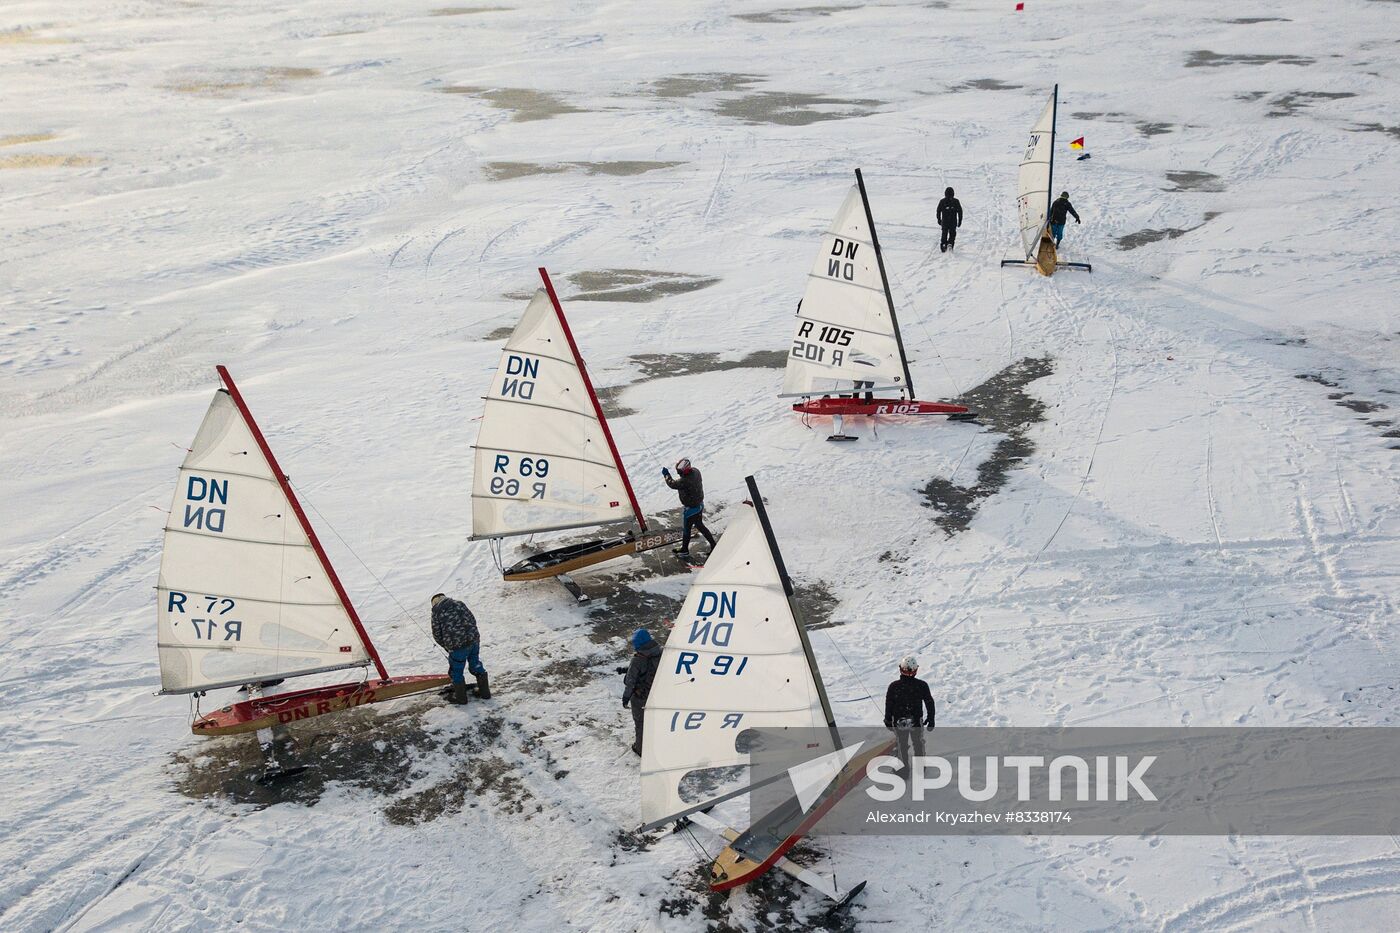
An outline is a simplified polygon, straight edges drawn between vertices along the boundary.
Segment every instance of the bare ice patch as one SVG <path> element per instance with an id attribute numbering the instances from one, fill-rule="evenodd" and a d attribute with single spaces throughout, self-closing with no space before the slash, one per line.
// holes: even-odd
<path id="1" fill-rule="evenodd" d="M 935 477 L 921 489 L 927 506 L 938 511 L 935 522 L 949 537 L 968 528 L 983 500 L 999 491 L 1006 483 L 1009 473 L 1034 453 L 1036 445 L 1028 435 L 1031 427 L 1046 419 L 1046 405 L 1025 390 L 1029 384 L 1053 373 L 1053 362 L 1048 358 L 1025 358 L 1007 367 L 954 401 L 978 411 L 978 419 L 1003 436 L 987 459 L 978 466 L 976 482 L 969 486 L 960 485 L 949 479 Z"/>
<path id="2" fill-rule="evenodd" d="M 569 301 L 596 301 L 645 303 L 706 288 L 718 283 L 720 279 L 716 277 L 638 269 L 606 269 L 571 273 L 565 278 L 576 290 L 573 294 L 562 296 Z M 528 300 L 534 293 L 510 293 L 502 296 L 511 300 Z"/>
<path id="3" fill-rule="evenodd" d="M 734 18 L 754 23 L 771 24 L 793 23 L 803 19 L 832 16 L 832 14 L 861 8 L 856 5 L 830 5 L 780 9 L 752 13 L 734 14 Z"/>
<path id="4" fill-rule="evenodd" d="M 18 153 L 16 154 L 0 155 L 0 169 L 70 168 L 91 166 L 100 162 L 97 158 L 85 155 L 32 153 Z"/>
<path id="5" fill-rule="evenodd" d="M 1266 117 L 1284 117 L 1291 116 L 1319 101 L 1326 101 L 1353 98 L 1358 96 L 1354 93 L 1346 92 L 1297 91 L 1287 93 L 1273 99 L 1270 103 L 1272 109 L 1266 112 Z"/>
<path id="6" fill-rule="evenodd" d="M 1184 191 L 1213 192 L 1221 192 L 1225 190 L 1224 182 L 1220 177 L 1212 173 L 1201 171 L 1176 171 L 1166 173 L 1166 177 L 1175 187 L 1162 189 L 1173 192 Z"/>
<path id="7" fill-rule="evenodd" d="M 1091 120 L 1103 120 L 1107 122 L 1121 122 L 1132 123 L 1142 136 L 1149 138 L 1170 133 L 1178 128 L 1178 124 L 1143 120 L 1121 112 L 1076 112 L 1071 114 L 1074 119 Z"/>
<path id="8" fill-rule="evenodd" d="M 884 102 L 872 99 L 852 99 L 797 92 L 763 91 L 736 98 L 718 100 L 714 109 L 718 114 L 751 124 L 769 124 L 799 126 L 826 121 L 848 119 L 873 114 Z"/>
<path id="9" fill-rule="evenodd" d="M 996 91 L 1021 89 L 1022 85 L 1007 83 L 995 78 L 982 78 L 967 81 L 951 86 L 949 90 L 956 93 L 971 90 L 985 90 Z"/>
<path id="10" fill-rule="evenodd" d="M 558 174 L 573 171 L 588 175 L 633 176 L 686 164 L 680 161 L 623 160 L 607 161 L 579 161 L 559 163 L 544 163 L 496 161 L 486 163 L 483 168 L 487 178 L 493 181 L 502 181 L 543 174 Z"/>
<path id="11" fill-rule="evenodd" d="M 1262 65 L 1275 63 L 1299 66 L 1308 66 L 1315 63 L 1315 59 L 1306 56 L 1279 54 L 1218 53 L 1206 50 L 1192 51 L 1184 66 L 1189 68 L 1202 67 L 1220 67 L 1234 65 Z"/>
<path id="12" fill-rule="evenodd" d="M 586 112 L 584 108 L 575 107 L 556 94 L 528 88 L 494 88 L 470 86 L 449 85 L 437 89 L 440 93 L 466 95 L 482 99 L 497 109 L 513 111 L 512 121 L 517 122 L 544 120 L 563 114 Z"/>
<path id="13" fill-rule="evenodd" d="M 436 17 L 450 17 L 495 12 L 509 11 L 514 8 L 501 6 L 487 6 L 483 7 L 444 7 L 431 10 L 430 15 Z"/>
<path id="14" fill-rule="evenodd" d="M 1175 239 L 1200 228 L 1216 217 L 1220 216 L 1220 212 L 1206 212 L 1202 222 L 1189 228 L 1152 228 L 1139 231 L 1117 238 L 1118 248 L 1125 251 L 1134 249 L 1160 241 Z"/>
<path id="15" fill-rule="evenodd" d="M 711 73 L 679 74 L 659 79 L 648 86 L 649 93 L 656 97 L 672 99 L 686 98 L 701 94 L 738 91 L 753 87 L 765 79 L 760 75 L 732 73 Z"/>
<path id="16" fill-rule="evenodd" d="M 291 82 L 311 79 L 323 75 L 319 69 L 302 67 L 270 66 L 269 67 L 226 69 L 214 72 L 198 71 L 186 78 L 176 78 L 165 85 L 166 89 L 180 93 L 202 96 L 223 96 L 245 90 L 279 90 Z"/>
<path id="17" fill-rule="evenodd" d="M 721 73 L 685 73 L 658 79 L 646 87 L 645 92 L 658 98 L 678 100 L 707 95 L 706 107 L 719 115 L 745 123 L 799 126 L 826 121 L 854 118 L 874 113 L 885 102 L 877 100 L 834 97 L 820 94 L 756 89 L 765 78 L 759 74 Z"/>

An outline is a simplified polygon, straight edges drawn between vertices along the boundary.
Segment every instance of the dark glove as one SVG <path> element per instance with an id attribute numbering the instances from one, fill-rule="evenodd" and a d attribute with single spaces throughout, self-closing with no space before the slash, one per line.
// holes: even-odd
<path id="1" fill-rule="evenodd" d="M 622 698 L 622 705 L 625 709 L 630 707 L 630 698 Z"/>
<path id="2" fill-rule="evenodd" d="M 617 667 L 615 669 L 617 674 L 625 675 L 628 671 L 628 667 Z"/>
<path id="3" fill-rule="evenodd" d="M 925 725 L 927 731 L 933 731 L 935 727 L 934 721 L 929 720 Z"/>
<path id="4" fill-rule="evenodd" d="M 1080 224 L 1082 222 L 1077 218 L 1075 218 L 1075 222 L 1076 224 Z"/>
<path id="5" fill-rule="evenodd" d="M 670 473 L 669 468 L 663 466 L 662 471 L 663 476 L 668 479 L 670 478 Z"/>

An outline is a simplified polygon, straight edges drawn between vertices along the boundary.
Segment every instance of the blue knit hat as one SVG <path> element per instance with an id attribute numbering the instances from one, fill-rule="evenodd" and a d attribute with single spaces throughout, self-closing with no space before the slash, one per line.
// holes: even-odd
<path id="1" fill-rule="evenodd" d="M 634 650 L 639 650 L 653 642 L 653 638 L 646 629 L 641 628 L 634 633 L 631 639 L 631 644 Z"/>

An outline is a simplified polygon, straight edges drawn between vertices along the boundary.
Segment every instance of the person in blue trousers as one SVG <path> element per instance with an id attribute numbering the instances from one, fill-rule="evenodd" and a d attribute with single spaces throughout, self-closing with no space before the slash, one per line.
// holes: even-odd
<path id="1" fill-rule="evenodd" d="M 431 623 L 434 640 L 449 654 L 449 676 L 453 684 L 448 697 L 451 703 L 462 704 L 469 702 L 469 695 L 463 668 L 475 675 L 477 696 L 483 700 L 491 697 L 488 674 L 479 657 L 480 643 L 479 631 L 474 615 L 463 602 L 439 593 L 431 598 Z"/>
<path id="2" fill-rule="evenodd" d="M 676 463 L 678 476 L 673 478 L 668 468 L 662 468 L 663 476 L 667 485 L 678 492 L 683 512 L 682 544 L 673 551 L 684 560 L 690 561 L 689 543 L 693 531 L 697 531 L 706 539 L 712 551 L 717 541 L 703 522 L 704 497 L 701 473 L 686 457 Z"/>
<path id="3" fill-rule="evenodd" d="M 1063 237 L 1068 216 L 1073 216 L 1076 224 L 1081 223 L 1080 218 L 1070 202 L 1068 192 L 1064 191 L 1051 205 L 1049 216 L 1050 230 L 1056 246 L 1058 248 Z"/>

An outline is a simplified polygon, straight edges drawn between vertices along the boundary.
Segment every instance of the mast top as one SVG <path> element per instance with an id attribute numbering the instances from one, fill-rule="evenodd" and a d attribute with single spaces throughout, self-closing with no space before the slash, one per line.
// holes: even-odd
<path id="1" fill-rule="evenodd" d="M 584 361 L 579 351 L 551 280 L 545 267 L 539 267 L 538 271 L 573 356 L 613 459 L 621 478 L 632 510 L 640 531 L 646 533 L 647 524 L 635 494 L 624 463 L 617 448 L 606 417 L 601 406 Z"/>
<path id="2" fill-rule="evenodd" d="M 858 187 L 861 197 L 882 283 L 894 336 L 900 356 L 908 398 L 913 399 L 915 394 L 907 356 L 903 343 L 889 281 L 885 267 L 874 220 L 861 170 L 858 166 L 855 172 Z"/>

